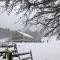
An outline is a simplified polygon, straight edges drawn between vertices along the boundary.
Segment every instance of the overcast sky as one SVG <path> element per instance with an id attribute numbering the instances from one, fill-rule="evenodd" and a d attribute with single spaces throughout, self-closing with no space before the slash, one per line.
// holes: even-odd
<path id="1" fill-rule="evenodd" d="M 15 13 L 12 12 L 10 15 L 7 15 L 6 13 L 0 14 L 0 27 L 2 27 L 2 28 L 8 28 L 12 30 L 19 30 L 19 29 L 23 31 L 24 30 L 24 26 L 23 26 L 22 22 L 16 23 L 16 24 L 13 23 L 17 22 L 19 18 L 20 15 L 22 14 L 19 15 L 19 16 L 18 15 L 15 15 Z M 37 28 L 36 28 L 37 26 L 33 26 L 31 28 L 32 31 L 36 30 Z M 38 27 L 39 27 L 39 26 Z"/>
<path id="2" fill-rule="evenodd" d="M 23 27 L 23 25 L 22 27 L 20 23 L 14 24 L 18 19 L 18 17 L 16 15 L 12 14 L 11 13 L 8 17 L 8 15 L 4 13 L 2 14 L 0 14 L 0 27 L 5 28 L 9 28 L 13 30 L 22 29 Z"/>

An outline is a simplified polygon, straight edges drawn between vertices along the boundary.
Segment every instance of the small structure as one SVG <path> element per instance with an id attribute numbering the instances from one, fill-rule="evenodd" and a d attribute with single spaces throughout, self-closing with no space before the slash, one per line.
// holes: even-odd
<path id="1" fill-rule="evenodd" d="M 12 32 L 10 37 L 9 40 L 13 42 L 31 42 L 33 38 L 31 35 L 18 31 L 13 31 L 15 32 Z"/>
<path id="2" fill-rule="evenodd" d="M 15 42 L 19 41 L 22 42 L 23 36 L 23 35 L 16 31 L 12 31 L 14 32 L 11 32 L 11 36 L 9 37 L 9 41 L 14 41 L 12 42 L 17 41 Z"/>
<path id="3" fill-rule="evenodd" d="M 19 31 L 18 32 L 23 35 L 23 42 L 33 42 L 31 41 L 35 38 L 34 37 L 26 33 Z"/>

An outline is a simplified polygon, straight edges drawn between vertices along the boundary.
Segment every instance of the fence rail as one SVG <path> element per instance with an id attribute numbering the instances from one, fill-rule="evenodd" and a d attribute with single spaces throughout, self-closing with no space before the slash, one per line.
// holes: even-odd
<path id="1" fill-rule="evenodd" d="M 25 53 L 17 53 L 13 54 L 13 57 L 17 56 L 21 55 L 19 56 L 29 54 L 31 53 L 29 52 Z"/>
<path id="2" fill-rule="evenodd" d="M 7 53 L 9 53 L 5 51 L 0 51 L 0 54 Z M 17 52 L 17 50 L 11 50 L 10 52 Z"/>
<path id="3" fill-rule="evenodd" d="M 12 56 L 15 57 L 26 55 L 28 55 L 29 53 L 30 57 L 27 57 L 19 60 L 25 60 L 29 59 L 33 60 L 32 54 L 31 50 L 30 52 L 18 53 L 13 54 Z"/>
<path id="4" fill-rule="evenodd" d="M 14 47 L 14 45 L 1 45 L 0 47 L 10 47 L 8 48 L 13 47 Z"/>
<path id="5" fill-rule="evenodd" d="M 19 59 L 20 60 L 26 60 L 30 59 L 33 60 L 32 54 L 31 50 L 30 52 L 18 53 L 16 44 L 13 46 L 14 45 L 2 46 L 0 47 L 6 47 L 10 48 L 10 47 L 14 47 L 14 50 L 11 50 L 9 54 L 9 60 L 13 60 L 14 57 L 18 57 Z M 4 57 L 6 60 L 6 53 L 9 53 L 5 51 L 0 51 L 0 56 L 4 55 L 2 54 L 5 53 L 5 57 Z M 29 54 L 31 56 L 21 59 L 20 57 L 24 55 L 24 56 L 27 55 Z"/>

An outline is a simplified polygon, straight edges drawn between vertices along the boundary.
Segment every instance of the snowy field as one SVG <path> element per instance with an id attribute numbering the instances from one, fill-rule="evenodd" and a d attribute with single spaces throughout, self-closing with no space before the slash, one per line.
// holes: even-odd
<path id="1" fill-rule="evenodd" d="M 54 41 L 50 42 L 46 43 L 47 42 L 43 43 L 15 43 L 17 44 L 17 48 L 19 53 L 22 52 L 27 52 L 31 50 L 32 51 L 33 59 L 34 60 L 60 60 L 60 41 L 55 41 L 53 42 Z M 13 60 L 20 60 L 18 58 L 14 58 Z M 5 59 L 1 59 L 1 58 L 0 56 L 0 60 L 3 60 Z M 3 50 L 1 47 L 0 50 Z M 12 47 L 12 49 L 13 49 L 13 48 Z"/>
<path id="2" fill-rule="evenodd" d="M 56 41 L 58 42 L 55 42 L 51 43 L 53 42 L 47 43 L 18 43 L 17 45 L 18 49 L 18 52 L 23 52 L 32 50 L 33 60 L 60 60 L 60 41 Z"/>

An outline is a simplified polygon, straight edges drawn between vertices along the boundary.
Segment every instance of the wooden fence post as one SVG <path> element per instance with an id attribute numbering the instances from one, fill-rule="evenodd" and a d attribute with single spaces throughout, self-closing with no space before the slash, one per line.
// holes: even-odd
<path id="1" fill-rule="evenodd" d="M 30 50 L 31 58 L 31 60 L 33 60 L 32 53 Z"/>
<path id="2" fill-rule="evenodd" d="M 18 53 L 17 49 L 17 45 L 15 43 L 14 47 L 14 51 L 15 50 L 17 51 L 14 53 Z M 20 56 L 18 56 L 19 58 L 20 60 Z"/>
<path id="3" fill-rule="evenodd" d="M 17 47 L 15 43 L 14 48 L 14 50 L 18 50 L 17 49 Z M 14 52 L 16 53 L 18 51 Z"/>
<path id="4" fill-rule="evenodd" d="M 9 60 L 13 60 L 12 52 L 10 52 L 9 55 Z"/>

